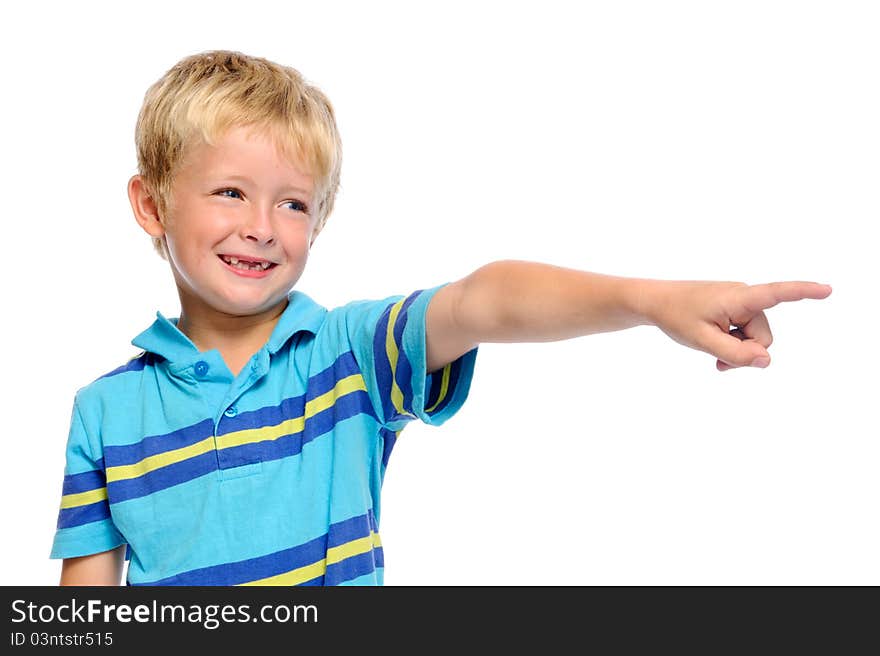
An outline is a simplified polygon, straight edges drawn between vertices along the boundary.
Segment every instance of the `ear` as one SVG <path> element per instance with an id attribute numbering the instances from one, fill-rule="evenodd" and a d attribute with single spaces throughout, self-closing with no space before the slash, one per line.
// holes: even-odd
<path id="1" fill-rule="evenodd" d="M 155 201 L 148 191 L 140 175 L 134 175 L 128 182 L 128 194 L 135 218 L 144 231 L 154 238 L 161 238 L 166 232 L 159 216 Z"/>

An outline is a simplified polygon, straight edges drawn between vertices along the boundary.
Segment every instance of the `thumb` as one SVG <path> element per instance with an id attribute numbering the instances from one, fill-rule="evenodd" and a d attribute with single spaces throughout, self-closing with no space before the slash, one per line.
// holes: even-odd
<path id="1" fill-rule="evenodd" d="M 723 362 L 733 367 L 756 366 L 761 366 L 760 363 L 753 365 L 756 360 L 761 359 L 767 361 L 763 366 L 767 366 L 771 360 L 767 349 L 752 338 L 742 340 L 732 334 L 724 333 L 718 326 L 714 325 L 708 340 L 709 352 Z"/>

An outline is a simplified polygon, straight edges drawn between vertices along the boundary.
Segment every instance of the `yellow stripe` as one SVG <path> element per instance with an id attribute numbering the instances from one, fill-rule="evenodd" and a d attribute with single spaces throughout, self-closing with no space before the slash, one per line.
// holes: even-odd
<path id="1" fill-rule="evenodd" d="M 287 586 L 300 584 L 323 575 L 326 571 L 325 559 L 315 563 L 278 575 L 240 584 L 242 586 Z"/>
<path id="2" fill-rule="evenodd" d="M 362 537 L 332 548 L 327 551 L 326 560 L 328 565 L 336 564 L 350 557 L 371 551 L 373 548 L 381 546 L 378 534 L 371 531 L 371 535 Z"/>
<path id="3" fill-rule="evenodd" d="M 91 504 L 107 499 L 107 492 L 106 487 L 96 489 L 79 493 L 70 494 L 62 496 L 60 509 L 64 509 Z"/>
<path id="4" fill-rule="evenodd" d="M 382 545 L 378 533 L 371 532 L 370 536 L 356 539 L 328 550 L 325 558 L 311 564 L 280 574 L 241 584 L 241 586 L 286 586 L 300 584 L 318 577 L 326 573 L 327 566 L 340 562 L 350 557 L 362 554 Z"/>
<path id="5" fill-rule="evenodd" d="M 135 478 L 155 470 L 202 454 L 212 450 L 214 437 L 210 436 L 192 445 L 148 457 L 134 464 L 111 467 L 106 469 L 107 483 Z"/>
<path id="6" fill-rule="evenodd" d="M 304 429 L 304 416 L 286 420 L 277 425 L 244 430 L 233 432 L 217 437 L 217 448 L 222 449 L 268 440 L 273 440 L 283 435 L 299 432 Z"/>
<path id="7" fill-rule="evenodd" d="M 304 427 L 305 420 L 334 405 L 338 398 L 347 394 L 360 390 L 366 391 L 365 383 L 361 374 L 354 374 L 336 382 L 333 389 L 307 402 L 304 409 L 304 415 L 286 420 L 276 425 L 238 431 L 226 434 L 217 438 L 218 449 L 228 448 L 245 444 L 277 439 L 282 436 L 302 431 Z"/>
<path id="8" fill-rule="evenodd" d="M 397 345 L 394 339 L 394 326 L 400 310 L 405 299 L 394 304 L 391 310 L 387 326 L 386 335 L 386 351 L 389 361 L 392 381 L 391 398 L 393 405 L 399 414 L 404 414 L 403 403 L 403 394 L 398 385 L 396 379 L 396 372 L 399 353 Z"/>
<path id="9" fill-rule="evenodd" d="M 426 410 L 427 413 L 432 412 L 445 397 L 448 390 L 449 383 L 451 372 L 451 363 L 447 363 L 442 370 L 441 388 L 437 401 L 431 407 Z"/>
<path id="10" fill-rule="evenodd" d="M 366 389 L 365 383 L 361 374 L 354 374 L 336 382 L 333 389 L 317 397 L 306 403 L 304 416 L 286 420 L 277 425 L 243 430 L 226 434 L 217 438 L 217 448 L 227 448 L 267 440 L 272 440 L 282 436 L 303 430 L 306 419 L 332 406 L 338 398 L 352 392 Z M 174 464 L 210 451 L 214 448 L 214 437 L 210 436 L 194 444 L 148 457 L 134 464 L 106 468 L 107 481 L 112 482 L 135 478 L 169 465 Z"/>
<path id="11" fill-rule="evenodd" d="M 397 383 L 396 378 L 397 363 L 399 356 L 399 351 L 396 343 L 394 339 L 394 329 L 397 317 L 406 299 L 402 299 L 392 307 L 389 317 L 386 335 L 386 352 L 389 360 L 392 378 L 391 399 L 394 407 L 398 414 L 402 414 L 414 417 L 414 415 L 406 411 L 403 406 L 404 396 Z"/>

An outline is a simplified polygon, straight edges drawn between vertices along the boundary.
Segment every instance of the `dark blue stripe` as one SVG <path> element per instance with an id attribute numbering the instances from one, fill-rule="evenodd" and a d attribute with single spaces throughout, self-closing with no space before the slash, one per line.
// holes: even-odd
<path id="1" fill-rule="evenodd" d="M 371 511 L 367 514 L 331 525 L 328 533 L 311 540 L 301 545 L 266 555 L 233 563 L 226 563 L 188 571 L 153 582 L 133 584 L 138 585 L 235 585 L 282 574 L 315 563 L 326 557 L 326 553 L 334 536 L 341 535 L 351 535 L 351 539 L 358 539 L 369 534 L 369 518 Z M 363 526 L 368 533 L 358 534 L 351 532 L 351 526 Z M 317 579 L 307 582 L 313 584 Z"/>
<path id="2" fill-rule="evenodd" d="M 383 427 L 379 431 L 380 436 L 383 440 L 383 450 L 382 463 L 383 467 L 387 467 L 389 459 L 397 438 L 396 433 Z"/>
<path id="3" fill-rule="evenodd" d="M 377 323 L 374 334 L 373 347 L 373 356 L 374 366 L 378 387 L 378 392 L 382 405 L 382 421 L 389 421 L 395 412 L 391 398 L 392 380 L 392 374 L 385 344 L 390 311 L 396 301 L 386 307 Z"/>
<path id="4" fill-rule="evenodd" d="M 109 482 L 107 486 L 109 497 L 114 504 L 134 498 L 148 495 L 158 491 L 178 484 L 183 483 L 217 470 L 217 460 L 216 453 L 213 449 L 208 452 L 192 458 L 157 469 L 137 478 Z"/>
<path id="5" fill-rule="evenodd" d="M 394 376 L 398 386 L 402 393 L 402 406 L 405 411 L 411 414 L 415 414 L 412 409 L 413 395 L 412 383 L 413 369 L 404 348 L 403 335 L 408 319 L 408 312 L 411 305 L 424 290 L 419 290 L 412 293 L 403 304 L 397 317 L 393 331 L 398 353 L 397 367 Z M 394 417 L 393 419 L 407 418 L 402 414 Z"/>
<path id="6" fill-rule="evenodd" d="M 434 405 L 439 397 L 442 387 L 442 376 L 443 368 L 438 370 L 427 375 L 426 381 L 426 385 L 428 389 L 427 399 L 423 405 L 426 410 Z"/>
<path id="7" fill-rule="evenodd" d="M 65 476 L 64 479 L 62 493 L 64 495 L 80 493 L 100 488 L 105 487 L 106 481 L 104 470 L 103 458 L 95 464 L 100 468 L 97 470 L 84 472 Z"/>
<path id="8" fill-rule="evenodd" d="M 334 405 L 307 419 L 303 431 L 283 436 L 276 439 L 211 451 L 192 458 L 156 469 L 136 478 L 110 482 L 107 487 L 110 499 L 115 503 L 150 494 L 189 481 L 217 470 L 221 465 L 225 469 L 263 461 L 275 460 L 301 453 L 303 445 L 331 431 L 338 422 L 359 414 L 366 414 L 375 419 L 375 413 L 366 391 L 358 390 L 337 399 Z"/>
<path id="9" fill-rule="evenodd" d="M 372 509 L 369 509 L 366 514 L 350 518 L 333 524 L 329 527 L 328 536 L 328 548 L 332 548 L 369 535 L 373 522 L 369 521 L 373 516 Z"/>
<path id="10" fill-rule="evenodd" d="M 272 439 L 221 449 L 218 453 L 221 467 L 226 468 L 259 462 L 261 460 L 266 462 L 300 454 L 304 445 L 333 430 L 336 424 L 345 419 L 361 414 L 366 414 L 375 419 L 375 413 L 366 391 L 358 390 L 337 399 L 334 405 L 321 411 L 306 421 L 304 430 Z"/>
<path id="11" fill-rule="evenodd" d="M 461 373 L 463 360 L 465 356 L 463 355 L 454 361 L 451 366 L 449 381 L 445 397 L 435 409 L 430 412 L 430 416 L 434 416 L 444 410 L 449 404 L 455 393 Z"/>
<path id="12" fill-rule="evenodd" d="M 107 467 L 123 466 L 137 463 L 146 458 L 158 454 L 189 446 L 212 436 L 214 424 L 212 419 L 204 419 L 197 423 L 166 434 L 146 437 L 136 443 L 118 446 L 109 445 L 104 447 L 104 455 Z"/>
<path id="13" fill-rule="evenodd" d="M 110 517 L 109 505 L 106 499 L 91 504 L 69 508 L 61 509 L 58 516 L 57 529 L 71 528 L 77 526 L 105 519 Z"/>
<path id="14" fill-rule="evenodd" d="M 222 470 L 231 469 L 261 462 L 261 454 L 264 449 L 263 442 L 256 442 L 228 448 L 220 449 L 216 451 L 218 468 Z"/>
<path id="15" fill-rule="evenodd" d="M 395 377 L 402 395 L 401 404 L 403 412 L 398 412 L 394 407 L 394 414 L 389 418 L 388 422 L 400 420 L 411 420 L 415 414 L 412 408 L 413 395 L 411 389 L 412 369 L 407 358 L 401 350 L 398 359 L 398 365 Z"/>
<path id="16" fill-rule="evenodd" d="M 368 552 L 356 558 L 362 558 L 361 564 L 366 571 L 362 571 L 359 573 L 353 573 L 353 575 L 336 581 L 337 584 L 355 578 L 360 575 L 367 574 L 381 567 L 384 567 L 384 552 L 382 547 L 376 547 L 372 552 L 372 562 L 370 562 L 370 555 Z M 327 582 L 324 576 L 322 576 L 300 584 L 302 586 L 318 586 L 333 585 L 333 583 Z M 331 572 L 332 577 L 335 573 Z"/>
<path id="17" fill-rule="evenodd" d="M 133 585 L 235 585 L 273 576 L 311 564 L 324 558 L 326 553 L 326 534 L 296 547 L 253 559 L 196 569 L 150 583 L 139 583 Z"/>
<path id="18" fill-rule="evenodd" d="M 333 364 L 309 379 L 307 395 L 301 395 L 283 400 L 279 405 L 266 407 L 251 411 L 243 412 L 233 418 L 223 417 L 217 432 L 217 436 L 240 430 L 275 425 L 288 419 L 302 416 L 306 401 L 317 397 L 332 389 L 338 380 L 359 372 L 353 355 L 350 351 L 339 356 Z M 108 467 L 135 464 L 148 457 L 192 445 L 214 435 L 214 423 L 212 419 L 205 419 L 197 423 L 165 434 L 146 437 L 136 443 L 126 445 L 106 446 L 104 450 Z"/>
<path id="19" fill-rule="evenodd" d="M 242 412 L 233 418 L 222 417 L 217 432 L 218 436 L 242 430 L 248 430 L 277 425 L 286 420 L 303 416 L 306 402 L 306 398 L 303 394 L 299 396 L 285 399 L 278 405 L 263 407 L 255 410 Z"/>
<path id="20" fill-rule="evenodd" d="M 354 374 L 361 373 L 353 352 L 349 350 L 338 357 L 333 364 L 309 379 L 308 383 L 309 399 L 319 396 L 332 389 L 336 384 L 340 380 Z"/>
<path id="21" fill-rule="evenodd" d="M 283 400 L 279 405 L 260 408 L 255 410 L 243 412 L 232 418 L 223 418 L 218 429 L 218 436 L 235 431 L 276 425 L 288 419 L 303 416 L 306 402 L 318 397 L 333 389 L 339 380 L 360 372 L 352 352 L 348 351 L 339 356 L 333 364 L 309 379 L 307 391 L 307 395 L 301 395 Z"/>
<path id="22" fill-rule="evenodd" d="M 137 356 L 125 364 L 99 377 L 97 380 L 117 375 L 122 373 L 134 371 L 141 371 L 147 366 L 154 366 L 157 361 L 161 359 L 161 357 L 148 352 L 145 352 Z"/>

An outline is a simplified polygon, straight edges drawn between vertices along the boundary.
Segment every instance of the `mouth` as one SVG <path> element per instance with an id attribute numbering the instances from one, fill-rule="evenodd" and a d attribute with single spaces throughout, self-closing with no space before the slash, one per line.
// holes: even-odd
<path id="1" fill-rule="evenodd" d="M 245 271 L 263 272 L 275 267 L 278 264 L 264 259 L 241 255 L 235 255 L 219 254 L 218 257 L 226 264 L 234 269 Z"/>

